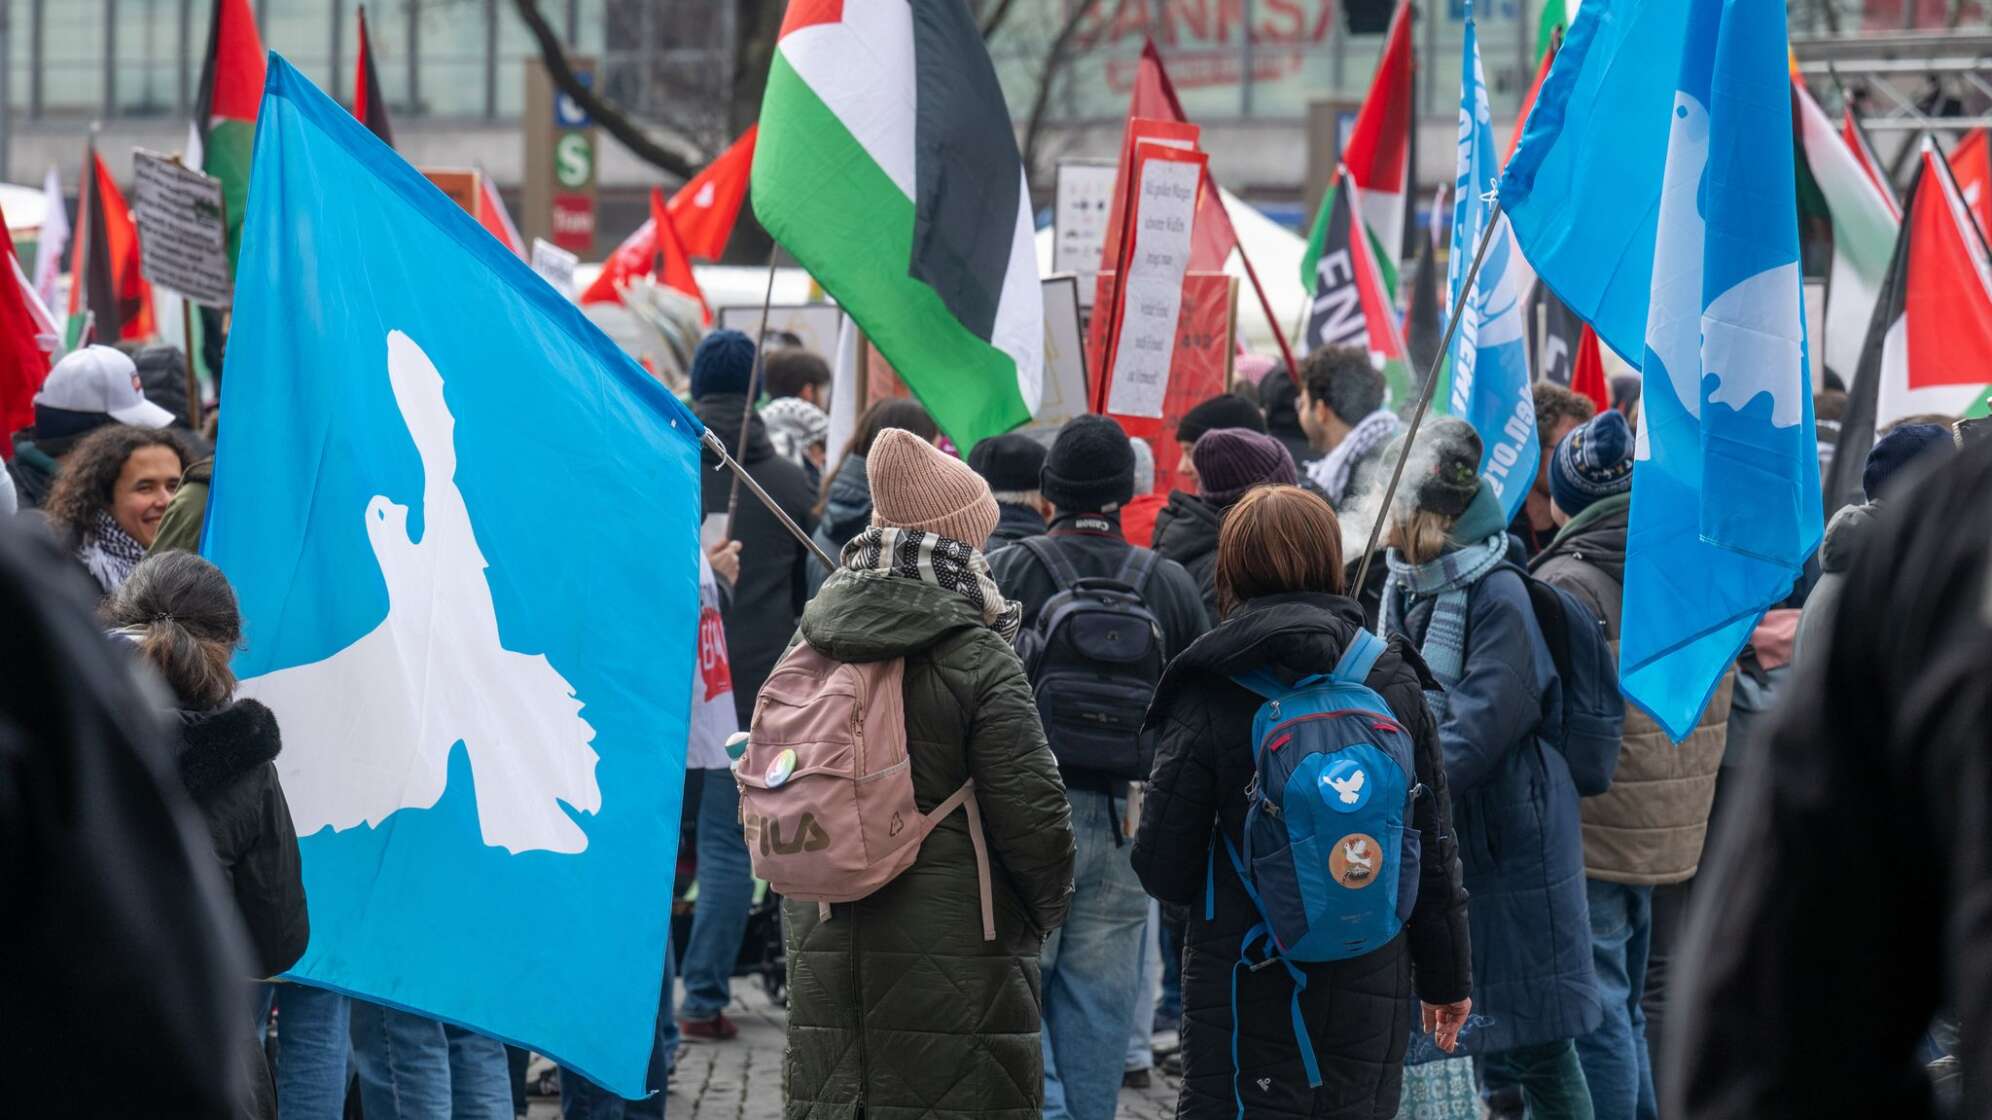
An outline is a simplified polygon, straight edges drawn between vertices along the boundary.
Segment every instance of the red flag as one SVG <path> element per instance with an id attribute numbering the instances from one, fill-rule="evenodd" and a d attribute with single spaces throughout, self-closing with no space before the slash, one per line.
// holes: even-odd
<path id="1" fill-rule="evenodd" d="M 6 267 L 0 270 L 0 451 L 10 458 L 12 453 L 12 433 L 33 424 L 33 399 L 49 369 L 48 354 L 42 350 L 39 337 L 41 330 L 29 308 L 30 294 L 24 282 L 25 275 L 14 258 L 11 237 L 0 237 L 5 243 Z M 0 216 L 0 231 L 5 229 L 4 216 Z"/>
<path id="2" fill-rule="evenodd" d="M 365 9 L 362 4 L 358 9 L 358 47 L 353 100 L 353 115 L 389 147 L 393 145 L 386 101 L 383 95 L 371 48 Z"/>
<path id="3" fill-rule="evenodd" d="M 1967 133 L 1952 150 L 1948 163 L 1964 200 L 1978 224 L 1981 233 L 1992 238 L 1992 135 L 1983 127 Z"/>
<path id="4" fill-rule="evenodd" d="M 1354 123 L 1342 159 L 1357 184 L 1373 196 L 1405 196 L 1413 104 L 1412 3 L 1401 3 L 1394 12 L 1385 46 L 1368 93 Z M 1386 236 L 1392 231 L 1376 231 Z"/>
<path id="5" fill-rule="evenodd" d="M 661 189 L 654 188 L 651 195 L 652 225 L 659 235 L 655 238 L 657 259 L 655 277 L 665 286 L 696 299 L 701 309 L 704 324 L 711 325 L 713 316 L 693 273 L 690 259 L 671 219 Z"/>
<path id="6" fill-rule="evenodd" d="M 97 337 L 105 342 L 145 339 L 154 333 L 150 285 L 141 274 L 137 229 L 122 194 L 92 146 L 88 151 L 79 192 L 78 226 L 72 237 L 71 264 L 72 282 L 68 310 L 72 316 L 85 306 L 94 313 Z"/>
<path id="7" fill-rule="evenodd" d="M 749 183 L 758 125 L 748 128 L 737 140 L 673 195 L 666 206 L 684 249 L 695 259 L 717 261 L 722 258 L 733 229 Z"/>
<path id="8" fill-rule="evenodd" d="M 1981 232 L 1973 226 L 1961 185 L 1943 181 L 1943 189 L 1921 189 L 1913 201 L 1903 235 L 1909 245 L 1905 287 L 1907 385 L 1910 390 L 1942 385 L 1982 385 L 1992 380 L 1992 267 Z M 1935 166 L 1937 154 L 1926 150 L 1925 187 L 1932 188 L 1944 178 Z"/>
<path id="9" fill-rule="evenodd" d="M 1573 362 L 1570 387 L 1572 391 L 1591 400 L 1601 413 L 1610 407 L 1610 396 L 1598 336 L 1590 324 L 1584 324 Z"/>
<path id="10" fill-rule="evenodd" d="M 522 258 L 527 256 L 525 244 L 512 220 L 492 179 L 480 170 L 478 175 L 479 191 L 476 216 L 485 229 L 509 249 Z"/>

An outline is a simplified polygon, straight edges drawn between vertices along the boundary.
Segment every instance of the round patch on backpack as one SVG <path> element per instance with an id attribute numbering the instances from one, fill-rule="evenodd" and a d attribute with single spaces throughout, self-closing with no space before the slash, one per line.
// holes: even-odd
<path id="1" fill-rule="evenodd" d="M 1382 850 L 1373 837 L 1360 833 L 1352 833 L 1335 842 L 1330 854 L 1329 863 L 1331 875 L 1338 884 L 1348 889 L 1362 889 L 1375 881 L 1382 861 Z"/>
<path id="2" fill-rule="evenodd" d="M 764 784 L 771 789 L 783 785 L 793 773 L 798 761 L 797 753 L 792 749 L 783 749 L 768 766 L 764 775 Z"/>
<path id="3" fill-rule="evenodd" d="M 1323 770 L 1320 779 L 1320 793 L 1328 807 L 1338 812 L 1351 813 L 1361 810 L 1367 803 L 1371 794 L 1370 784 L 1362 764 L 1354 759 L 1344 758 L 1332 763 Z"/>

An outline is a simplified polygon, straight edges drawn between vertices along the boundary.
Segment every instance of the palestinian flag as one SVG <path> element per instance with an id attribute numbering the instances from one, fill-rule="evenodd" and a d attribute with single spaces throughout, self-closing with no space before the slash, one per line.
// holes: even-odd
<path id="1" fill-rule="evenodd" d="M 1901 211 L 1900 203 L 1891 184 L 1883 172 L 1866 134 L 1855 117 L 1851 105 L 1844 107 L 1841 128 L 1842 139 L 1853 153 L 1863 172 L 1876 189 L 1886 198 L 1891 213 L 1899 223 Z"/>
<path id="2" fill-rule="evenodd" d="M 1040 400 L 1044 336 L 1031 207 L 1008 108 L 978 29 L 962 0 L 790 0 L 772 61 L 752 170 L 752 204 L 762 225 L 840 302 L 960 450 L 1029 421 Z"/>
<path id="3" fill-rule="evenodd" d="M 484 228 L 516 255 L 523 259 L 528 256 L 526 244 L 513 221 L 491 176 L 478 167 L 477 179 L 479 192 L 475 216 Z"/>
<path id="4" fill-rule="evenodd" d="M 1552 54 L 1559 39 L 1569 26 L 1569 17 L 1565 0 L 1545 0 L 1539 16 L 1536 49 L 1536 56 L 1539 62 Z M 1526 108 L 1521 116 L 1526 118 Z"/>
<path id="5" fill-rule="evenodd" d="M 123 339 L 143 339 L 155 333 L 150 286 L 141 273 L 137 228 L 126 202 L 93 145 L 88 148 L 79 189 L 79 210 L 77 226 L 71 237 L 71 283 L 68 312 L 72 318 L 88 310 L 94 317 L 95 339 L 108 345 Z"/>
<path id="6" fill-rule="evenodd" d="M 671 214 L 684 250 L 694 259 L 717 261 L 722 258 L 747 191 L 758 126 L 750 126 L 736 141 L 670 197 L 665 210 Z M 596 277 L 578 299 L 581 304 L 619 301 L 619 286 L 633 276 L 648 273 L 658 252 L 656 222 L 647 219 L 609 255 Z"/>
<path id="7" fill-rule="evenodd" d="M 232 265 L 239 254 L 241 222 L 245 213 L 255 121 L 264 86 L 266 59 L 249 0 L 214 0 L 207 49 L 198 90 L 193 130 L 186 155 L 188 163 L 221 180 L 229 235 L 229 257 Z"/>
<path id="8" fill-rule="evenodd" d="M 656 250 L 655 277 L 661 284 L 695 300 L 699 305 L 704 323 L 710 327 L 713 320 L 712 312 L 694 276 L 691 261 L 669 212 L 661 189 L 653 188 L 651 195 L 652 222 L 659 235 L 654 239 Z"/>
<path id="9" fill-rule="evenodd" d="M 1962 194 L 1982 233 L 1992 238 L 1992 135 L 1984 127 L 1967 132 L 1950 153 L 1949 166 Z"/>
<path id="10" fill-rule="evenodd" d="M 1824 491 L 1830 509 L 1859 499 L 1862 466 L 1878 432 L 1906 417 L 1918 415 L 1984 416 L 1989 385 L 1992 381 L 1992 255 L 1948 166 L 1926 139 L 1917 173 L 1904 200 L 1905 216 L 1852 384 L 1831 469 Z"/>
<path id="11" fill-rule="evenodd" d="M 1879 177 L 1863 166 L 1861 155 L 1866 145 L 1850 146 L 1841 129 L 1836 128 L 1795 74 L 1792 79 L 1792 114 L 1800 153 L 1799 176 L 1809 175 L 1825 205 L 1832 229 L 1833 256 L 1826 296 L 1823 358 L 1826 366 L 1845 376 L 1859 361 L 1868 326 L 1893 253 L 1899 219 L 1892 198 L 1881 189 Z"/>
<path id="12" fill-rule="evenodd" d="M 1386 44 L 1364 102 L 1355 121 L 1341 162 L 1364 197 L 1360 215 L 1389 295 L 1395 296 L 1411 173 L 1409 166 L 1415 118 L 1413 84 L 1412 3 L 1402 0 L 1392 18 Z M 1302 287 L 1312 292 L 1317 286 L 1316 268 L 1327 247 L 1328 222 L 1335 202 L 1332 191 L 1324 197 L 1315 218 L 1301 264 Z"/>
<path id="13" fill-rule="evenodd" d="M 31 426 L 34 419 L 33 400 L 50 368 L 48 346 L 52 344 L 52 324 L 46 323 L 46 312 L 37 314 L 39 301 L 27 276 L 15 257 L 11 238 L 0 238 L 5 244 L 0 249 L 7 257 L 7 268 L 0 271 L 0 450 L 12 457 L 12 432 Z M 0 230 L 5 230 L 4 216 L 0 216 Z"/>
<path id="14" fill-rule="evenodd" d="M 365 5 L 358 7 L 358 54 L 355 74 L 352 111 L 354 116 L 383 142 L 392 147 L 393 142 L 386 101 L 382 91 L 369 36 Z"/>
<path id="15" fill-rule="evenodd" d="M 1366 349 L 1374 365 L 1386 371 L 1391 402 L 1409 400 L 1410 384 L 1405 343 L 1369 239 L 1358 234 L 1356 216 L 1362 209 L 1363 192 L 1354 184 L 1347 167 L 1338 168 L 1336 187 L 1329 192 L 1330 204 L 1322 234 L 1322 247 L 1303 342 L 1308 350 L 1334 346 L 1352 346 Z"/>

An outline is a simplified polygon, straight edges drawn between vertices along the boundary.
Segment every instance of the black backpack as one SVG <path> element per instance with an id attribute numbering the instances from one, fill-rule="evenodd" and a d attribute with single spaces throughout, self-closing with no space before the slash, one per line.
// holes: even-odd
<path id="1" fill-rule="evenodd" d="M 1044 565 L 1058 588 L 1038 612 L 1034 626 L 1019 634 L 1018 651 L 1032 684 L 1044 731 L 1060 767 L 1094 772 L 1116 780 L 1146 781 L 1154 752 L 1151 738 L 1139 733 L 1164 665 L 1161 631 L 1156 618 L 1139 594 L 1156 559 L 1153 551 L 1133 547 L 1115 578 L 1081 578 L 1054 543 L 1041 536 L 1017 542 Z"/>
<path id="2" fill-rule="evenodd" d="M 1530 599 L 1531 608 L 1562 683 L 1562 726 L 1543 729 L 1565 757 L 1580 796 L 1596 796 L 1609 788 L 1621 748 L 1625 708 L 1614 657 L 1605 634 L 1604 624 L 1583 601 L 1513 565 L 1506 565 L 1521 578 Z"/>

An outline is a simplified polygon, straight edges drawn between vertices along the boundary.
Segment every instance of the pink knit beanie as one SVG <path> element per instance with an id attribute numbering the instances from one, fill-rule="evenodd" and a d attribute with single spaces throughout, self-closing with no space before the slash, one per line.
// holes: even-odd
<path id="1" fill-rule="evenodd" d="M 876 526 L 926 530 L 982 548 L 998 522 L 998 509 L 985 481 L 964 463 L 905 429 L 887 428 L 879 433 L 866 460 L 874 510 L 871 523 Z"/>

